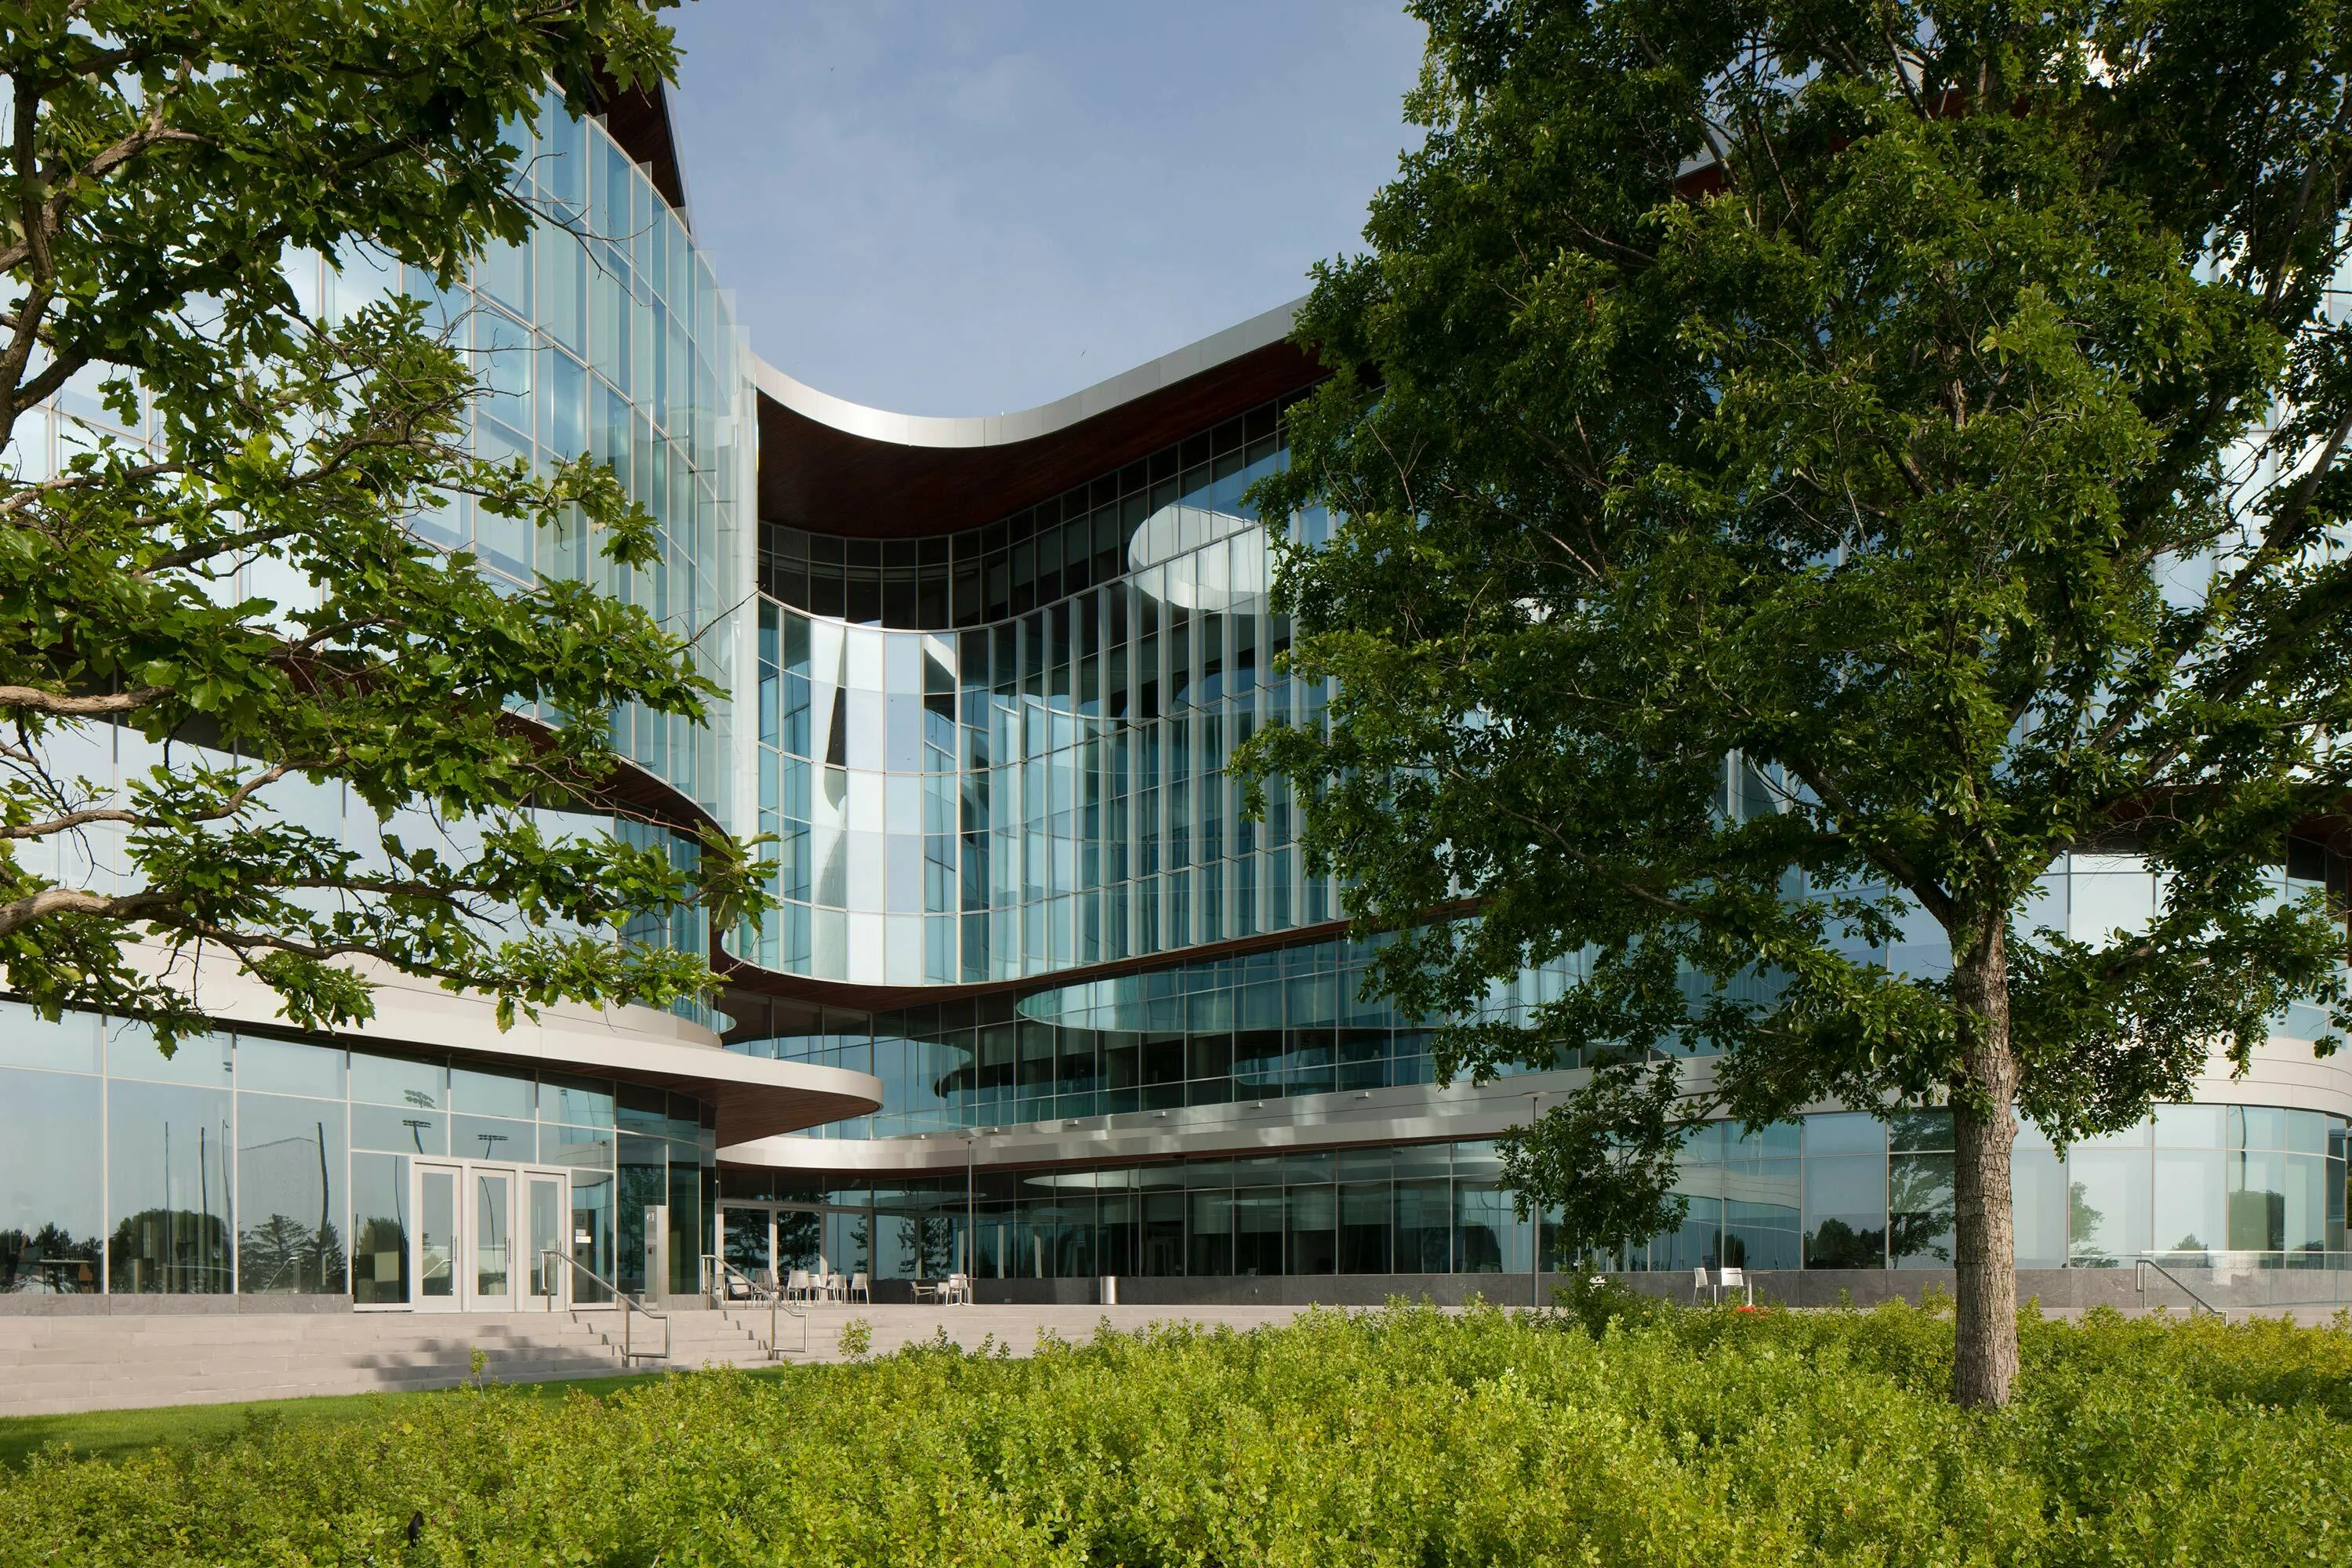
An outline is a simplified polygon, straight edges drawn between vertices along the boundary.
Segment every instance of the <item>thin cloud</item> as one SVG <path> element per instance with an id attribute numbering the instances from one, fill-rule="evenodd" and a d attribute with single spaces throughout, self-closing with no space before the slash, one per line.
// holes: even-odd
<path id="1" fill-rule="evenodd" d="M 1408 141 L 1398 103 L 1419 65 L 1419 27 L 1386 5 L 1297 0 L 1278 6 L 1200 0 L 1182 7 L 1104 6 L 1010 0 L 822 5 L 804 0 L 702 0 L 675 14 L 687 57 L 675 110 L 700 237 L 761 354 L 824 390 L 875 405 L 923 414 L 980 414 L 1045 402 L 1299 295 L 1312 260 L 1359 247 L 1365 204 Z"/>

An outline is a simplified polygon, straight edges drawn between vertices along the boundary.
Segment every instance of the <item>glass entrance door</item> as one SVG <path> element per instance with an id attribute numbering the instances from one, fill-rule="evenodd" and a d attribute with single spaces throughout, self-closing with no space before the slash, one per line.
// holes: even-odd
<path id="1" fill-rule="evenodd" d="M 417 1310 L 460 1311 L 464 1305 L 460 1231 L 464 1168 L 419 1162 L 415 1164 L 416 1261 L 412 1272 L 418 1284 L 415 1305 Z"/>
<path id="2" fill-rule="evenodd" d="M 550 1297 L 562 1301 L 570 1270 L 562 1260 L 567 1245 L 563 1232 L 568 1181 L 564 1176 L 535 1173 L 527 1174 L 527 1254 L 519 1269 L 527 1280 L 527 1293 L 532 1303 L 543 1304 Z"/>
<path id="3" fill-rule="evenodd" d="M 470 1289 L 469 1310 L 512 1310 L 517 1304 L 514 1266 L 514 1173 L 509 1171 L 476 1166 L 471 1169 L 474 1201 L 468 1281 Z"/>
<path id="4" fill-rule="evenodd" d="M 417 1217 L 410 1276 L 418 1283 L 413 1304 L 420 1311 L 509 1311 L 575 1299 L 560 1261 L 551 1271 L 545 1253 L 565 1249 L 570 1185 L 569 1173 L 488 1163 L 420 1161 L 414 1163 L 414 1211 Z"/>

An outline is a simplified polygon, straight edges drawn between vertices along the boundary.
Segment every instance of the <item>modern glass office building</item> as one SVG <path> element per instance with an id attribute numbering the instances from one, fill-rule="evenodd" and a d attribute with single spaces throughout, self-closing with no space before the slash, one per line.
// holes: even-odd
<path id="1" fill-rule="evenodd" d="M 1260 824 L 1242 816 L 1225 762 L 1258 724 L 1318 722 L 1328 694 L 1280 670 L 1289 628 L 1268 603 L 1268 539 L 1244 496 L 1285 458 L 1282 410 L 1317 374 L 1284 341 L 1280 311 L 1058 404 L 989 420 L 920 420 L 840 404 L 761 365 L 757 744 L 758 826 L 779 838 L 781 920 L 725 939 L 740 959 L 729 1047 L 760 1058 L 856 1067 L 883 1085 L 877 1112 L 719 1153 L 719 1240 L 740 1267 L 864 1269 L 889 1284 L 969 1266 L 988 1295 L 1084 1300 L 1115 1277 L 1122 1300 L 1377 1300 L 1394 1290 L 1521 1299 L 1558 1259 L 1550 1233 L 1516 1217 L 1493 1140 L 1579 1080 L 1575 1060 L 1480 1087 L 1433 1083 L 1430 1019 L 1403 1017 L 1362 991 L 1367 952 L 1347 936 L 1330 884 L 1307 875 L 1292 839 L 1296 804 L 1276 795 Z M 2130 1133 L 2059 1152 L 2030 1128 L 2016 1152 L 2019 1261 L 2046 1297 L 2110 1295 L 2143 1255 L 2195 1268 L 2343 1271 L 2351 1075 L 2310 1053 L 2324 1020 L 2296 1009 L 2242 1080 L 2217 1076 Z M 1731 1265 L 1781 1273 L 1789 1293 L 1898 1289 L 1950 1263 L 1953 1193 L 1949 1117 L 1832 1106 L 1771 1128 L 1707 1127 L 1685 1152 L 1684 1227 L 1623 1252 L 1616 1266 L 1651 1275 Z M 2150 917 L 2158 883 L 2131 856 L 2080 853 L 2051 868 L 2037 919 L 2088 938 Z M 2281 846 L 2277 896 L 2347 895 L 2346 843 L 2332 823 Z M 1505 1017 L 1559 995 L 1580 977 L 1570 960 L 1496 988 L 1486 1006 Z M 1731 815 L 1772 809 L 1773 790 L 1730 759 L 1717 804 Z M 1868 956 L 1916 973 L 1948 965 L 1932 928 Z M 1326 519 L 1291 520 L 1312 541 Z"/>
<path id="2" fill-rule="evenodd" d="M 0 1311 L 95 1310 L 175 1296 L 181 1308 L 499 1310 L 551 1291 L 593 1300 L 600 1279 L 628 1291 L 692 1291 L 715 1207 L 718 1144 L 875 1110 L 879 1088 L 865 1074 L 723 1051 L 710 1009 L 547 1009 L 537 1022 L 502 1033 L 486 1005 L 411 983 L 384 984 L 371 1026 L 341 1039 L 289 1031 L 258 987 L 208 974 L 204 995 L 221 1029 L 166 1058 L 139 1029 L 85 1014 L 46 1024 L 17 1002 L 0 1001 Z M 498 248 L 451 292 L 381 268 L 367 253 L 289 258 L 287 278 L 308 312 L 329 318 L 392 289 L 424 298 L 485 383 L 470 429 L 477 452 L 541 467 L 585 450 L 610 463 L 659 526 L 659 559 L 625 572 L 592 557 L 581 529 L 533 531 L 457 502 L 416 526 L 428 543 L 474 552 L 487 572 L 513 581 L 602 574 L 603 586 L 702 638 L 707 668 L 727 683 L 753 640 L 739 605 L 753 567 L 755 446 L 751 366 L 726 300 L 693 242 L 661 100 L 632 95 L 589 122 L 572 120 L 551 93 L 534 123 L 511 126 L 542 224 L 523 244 Z M 614 742 L 633 762 L 623 816 L 595 824 L 690 855 L 696 824 L 738 812 L 740 724 L 724 701 L 708 730 L 639 710 L 614 715 Z M 94 373 L 18 425 L 17 473 L 37 479 L 104 436 L 140 440 L 100 403 Z M 98 726 L 52 741 L 58 773 L 120 784 L 161 760 L 139 735 Z M 340 789 L 279 786 L 280 814 L 366 848 L 378 825 Z M 114 842 L 101 826 L 28 869 L 104 885 Z M 702 949 L 702 921 L 684 916 L 636 938 Z M 468 831 L 423 816 L 393 825 L 412 844 Z M 236 591 L 266 596 L 286 586 L 249 570 Z M 549 1247 L 589 1271 L 548 1279 Z"/>
<path id="3" fill-rule="evenodd" d="M 730 988 L 707 1014 L 567 1014 L 504 1036 L 462 998 L 394 985 L 364 1038 L 297 1036 L 231 995 L 219 1035 L 167 1063 L 133 1030 L 0 1007 L 0 1310 L 173 1292 L 266 1307 L 499 1308 L 546 1287 L 533 1273 L 548 1238 L 625 1290 L 687 1292 L 707 1250 L 749 1269 L 867 1271 L 882 1301 L 919 1278 L 971 1271 L 983 1299 L 1160 1300 L 1525 1297 L 1557 1262 L 1549 1230 L 1516 1218 L 1493 1142 L 1579 1080 L 1575 1060 L 1478 1086 L 1433 1082 L 1431 1027 L 1362 994 L 1367 952 L 1346 934 L 1332 886 L 1300 863 L 1291 800 L 1245 819 L 1225 763 L 1259 725 L 1318 722 L 1329 693 L 1280 669 L 1289 629 L 1269 604 L 1269 547 L 1245 491 L 1285 460 L 1283 409 L 1318 376 L 1276 310 L 1050 405 L 982 419 L 921 419 L 842 403 L 757 360 L 695 243 L 658 99 L 574 124 L 551 104 L 525 135 L 548 225 L 437 303 L 482 358 L 479 448 L 542 463 L 585 448 L 612 462 L 664 527 L 661 562 L 608 584 L 698 639 L 729 694 L 708 731 L 624 712 L 614 731 L 640 771 L 628 832 L 667 836 L 705 819 L 775 837 L 777 914 L 757 930 L 646 933 L 710 950 Z M 2346 1275 L 2352 1068 L 2312 1057 L 2318 1018 L 2285 1016 L 2243 1079 L 2215 1072 L 2131 1133 L 2057 1152 L 2030 1131 L 2016 1152 L 2019 1262 L 2044 1299 L 2111 1295 L 2138 1257 L 2326 1285 Z M 1914 1287 L 1949 1263 L 1953 1161 L 1947 1117 L 1827 1105 L 1761 1131 L 1710 1126 L 1686 1151 L 1687 1222 L 1615 1260 L 1652 1275 L 1731 1264 L 1770 1272 L 1787 1295 Z M 2159 890 L 2130 857 L 2080 853 L 2051 869 L 2042 921 L 2088 936 L 2147 917 Z M 522 535 L 456 508 L 424 531 L 511 577 L 602 571 L 573 535 Z M 2349 890 L 2343 825 L 2317 823 L 2280 848 L 2278 896 Z M 347 263 L 297 277 L 321 310 L 365 289 L 426 288 Z M 1486 1006 L 1507 1017 L 1579 982 L 1568 962 L 1496 988 Z M 102 415 L 77 388 L 41 427 L 51 463 Z M 1727 762 L 1719 806 L 1769 810 L 1769 789 Z M 1875 955 L 1915 973 L 1946 961 L 1931 932 Z M 92 768 L 144 765 L 124 741 Z"/>

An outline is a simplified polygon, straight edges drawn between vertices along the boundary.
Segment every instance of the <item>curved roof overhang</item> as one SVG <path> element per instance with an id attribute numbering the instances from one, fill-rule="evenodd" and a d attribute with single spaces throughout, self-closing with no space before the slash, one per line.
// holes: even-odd
<path id="1" fill-rule="evenodd" d="M 1140 458 L 1230 416 L 1308 385 L 1326 374 L 1311 356 L 1287 340 L 1298 304 L 1296 300 L 1055 402 L 1017 412 L 973 417 L 928 417 L 873 409 L 816 390 L 764 363 L 756 363 L 760 435 L 759 510 L 761 520 L 817 531 L 872 539 L 904 539 L 947 533 L 984 524 Z"/>
<path id="2" fill-rule="evenodd" d="M 677 215 L 690 235 L 694 231 L 682 166 L 666 90 L 658 85 L 624 89 L 600 65 L 593 74 L 590 89 L 604 120 L 606 130 L 619 147 L 644 170 L 658 194 Z"/>
<path id="3" fill-rule="evenodd" d="M 569 1073 L 612 1077 L 693 1095 L 715 1106 L 719 1141 L 729 1143 L 769 1137 L 877 1110 L 883 1099 L 880 1080 L 869 1074 L 814 1064 L 762 1058 L 724 1049 L 711 1030 L 667 1013 L 635 1005 L 602 1009 L 573 1004 L 549 1005 L 501 1029 L 492 1002 L 369 962 L 354 964 L 373 987 L 373 1016 L 332 1031 L 332 1038 L 351 1047 L 461 1053 L 467 1058 Z M 195 980 L 206 1013 L 226 1026 L 316 1038 L 287 1025 L 279 997 L 223 954 L 208 953 L 197 962 Z M 141 943 L 142 963 L 160 972 L 172 956 L 152 942 Z"/>
<path id="4" fill-rule="evenodd" d="M 824 979 L 764 969 L 733 956 L 714 942 L 712 962 L 730 994 L 744 998 L 870 1013 L 932 1003 L 959 1002 L 1056 988 L 1334 940 L 1348 934 L 1349 923 L 1343 920 L 1264 932 L 1129 958 L 1066 967 L 1014 978 L 958 984 L 879 984 Z M 723 1010 L 747 1014 L 751 1008 L 740 999 L 731 1008 L 722 1000 Z"/>

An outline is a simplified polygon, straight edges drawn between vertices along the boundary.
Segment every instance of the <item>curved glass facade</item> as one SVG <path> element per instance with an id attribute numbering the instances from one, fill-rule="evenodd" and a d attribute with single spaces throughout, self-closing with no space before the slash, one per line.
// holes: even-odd
<path id="1" fill-rule="evenodd" d="M 1491 1142 L 1460 1141 L 1161 1163 L 866 1178 L 730 1169 L 721 1173 L 722 1202 L 779 1205 L 798 1249 L 786 1266 L 868 1269 L 883 1279 L 912 1278 L 967 1246 L 982 1279 L 1528 1273 L 1535 1264 L 1533 1226 L 1517 1216 Z M 2273 1105 L 2163 1105 L 2139 1127 L 2058 1153 L 2029 1128 L 2013 1156 L 2019 1268 L 2125 1268 L 2149 1255 L 2176 1270 L 2219 1274 L 2347 1268 L 2347 1119 Z M 1953 1195 L 1950 1117 L 1933 1110 L 1882 1121 L 1853 1112 L 1810 1116 L 1747 1133 L 1726 1122 L 1701 1129 L 1687 1147 L 1678 1188 L 1689 1200 L 1684 1227 L 1620 1255 L 1615 1267 L 1642 1273 L 1711 1268 L 1920 1269 L 1950 1267 Z M 2315 1300 L 2339 1291 L 2331 1280 L 2271 1294 Z M 1543 1268 L 1561 1268 L 1552 1225 L 1545 1224 Z"/>
<path id="2" fill-rule="evenodd" d="M 448 1055 L 394 1055 L 242 1032 L 188 1042 L 169 1060 L 136 1032 L 86 1014 L 47 1025 L 17 1003 L 0 1002 L 0 1295 L 349 1295 L 359 1307 L 415 1305 L 433 1294 L 429 1166 L 447 1172 L 468 1247 L 520 1247 L 545 1219 L 551 1243 L 631 1290 L 691 1290 L 715 1189 L 714 1114 L 698 1100 L 614 1079 L 533 1075 Z M 751 369 L 728 303 L 680 218 L 601 122 L 572 121 L 551 92 L 534 123 L 509 128 L 540 225 L 522 245 L 498 247 L 451 291 L 357 249 L 336 259 L 289 256 L 286 277 L 306 313 L 328 320 L 396 289 L 429 301 L 428 318 L 470 357 L 485 385 L 470 418 L 472 448 L 485 458 L 521 458 L 541 473 L 584 451 L 610 464 L 659 528 L 660 559 L 639 571 L 604 563 L 579 524 L 546 531 L 480 513 L 463 497 L 415 524 L 427 543 L 473 552 L 494 581 L 589 577 L 696 643 L 705 673 L 731 687 L 734 612 L 751 571 Z M 635 710 L 614 715 L 614 742 L 622 753 L 722 820 L 733 820 L 738 736 L 723 697 L 708 729 Z M 143 441 L 100 403 L 95 370 L 20 422 L 9 456 L 22 479 L 38 479 L 103 437 Z M 109 725 L 52 735 L 47 748 L 60 775 L 119 782 L 163 760 L 161 750 Z M 281 818 L 367 848 L 381 826 L 341 788 L 289 780 L 268 796 Z M 121 881 L 113 830 L 102 825 L 79 837 L 20 847 L 24 868 L 68 884 L 112 889 Z M 659 826 L 549 813 L 551 831 L 609 829 L 690 862 L 696 842 Z M 465 1292 L 490 1302 L 512 1294 L 536 1260 L 493 1248 Z M 706 951 L 699 915 L 632 926 L 629 938 Z M 308 591 L 268 563 L 244 568 L 235 592 L 296 601 Z M 414 843 L 444 837 L 463 853 L 471 829 L 424 812 L 387 825 Z M 647 1215 L 667 1216 L 670 1245 L 647 1249 Z M 562 1191 L 553 1213 L 525 1215 L 525 1201 Z M 646 1257 L 667 1257 L 671 1279 L 645 1279 Z M 709 1008 L 688 1002 L 677 1012 L 708 1021 Z"/>
<path id="3" fill-rule="evenodd" d="M 591 579 L 683 637 L 696 637 L 707 675 L 730 687 L 729 639 L 706 634 L 737 605 L 752 531 L 746 516 L 751 460 L 749 365 L 729 303 L 679 216 L 599 121 L 572 120 L 551 91 L 535 123 L 509 129 L 521 153 L 522 191 L 541 219 L 523 245 L 496 247 L 474 269 L 468 287 L 437 297 L 426 277 L 367 275 L 359 258 L 346 258 L 342 275 L 319 264 L 319 303 L 329 308 L 390 286 L 436 302 L 436 319 L 471 355 L 487 391 L 474 413 L 473 447 L 486 459 L 525 458 L 540 473 L 584 452 L 609 465 L 659 526 L 660 558 L 644 569 L 622 570 L 601 559 L 579 526 L 551 531 L 479 512 L 463 497 L 418 527 L 430 542 L 475 551 L 488 572 L 521 584 L 539 576 Z M 728 810 L 730 724 L 723 705 L 707 730 L 636 708 L 614 715 L 614 742 L 622 752 L 715 815 Z"/>
<path id="4" fill-rule="evenodd" d="M 1273 668 L 1289 639 L 1286 622 L 1267 610 L 1267 544 L 1242 493 L 1284 459 L 1276 408 L 1269 404 L 989 527 L 950 537 L 887 543 L 763 529 L 762 579 L 773 595 L 761 603 L 758 768 L 761 831 L 778 835 L 782 913 L 759 933 L 738 933 L 737 951 L 773 971 L 867 984 L 930 985 L 1003 980 L 1314 925 L 1334 916 L 1329 883 L 1301 874 L 1284 800 L 1261 827 L 1243 820 L 1224 766 L 1234 746 L 1271 718 L 1316 722 L 1323 693 Z"/>
<path id="5" fill-rule="evenodd" d="M 413 1306 L 425 1297 L 421 1168 L 543 1174 L 561 1191 L 566 1231 L 547 1241 L 629 1289 L 642 1289 L 647 1214 L 667 1216 L 674 1280 L 655 1289 L 692 1289 L 698 1238 L 715 1191 L 714 1112 L 699 1100 L 600 1078 L 537 1073 L 436 1054 L 362 1051 L 273 1036 L 222 1033 L 188 1040 L 166 1058 L 141 1027 L 76 1014 L 49 1025 L 19 1003 L 0 1001 L 0 1295 L 349 1295 L 358 1306 Z M 501 1215 L 525 1238 L 520 1214 Z"/>
<path id="6" fill-rule="evenodd" d="M 1261 1131 L 1270 1100 L 1318 1119 L 1313 1099 L 1431 1086 L 1433 1026 L 1362 995 L 1369 948 L 1317 928 L 1339 915 L 1332 886 L 1300 875 L 1288 801 L 1276 797 L 1262 829 L 1242 821 L 1223 768 L 1234 746 L 1269 719 L 1316 723 L 1326 694 L 1271 669 L 1289 630 L 1267 607 L 1267 545 L 1241 493 L 1285 458 L 1277 405 L 1267 405 L 982 530 L 888 542 L 762 524 L 759 719 L 761 828 L 778 837 L 782 916 L 736 947 L 770 970 L 897 991 L 881 1011 L 803 1005 L 780 1030 L 748 1011 L 732 1049 L 872 1071 L 886 1088 L 880 1112 L 814 1131 L 818 1138 L 971 1138 L 970 1177 L 725 1173 L 722 1200 L 744 1213 L 744 1255 L 906 1278 L 971 1263 L 984 1279 L 1525 1272 L 1536 1259 L 1489 1142 L 1348 1142 L 1297 1153 L 1003 1168 L 981 1154 L 997 1132 L 1186 1111 L 1185 1131 L 1214 1134 L 1245 1105 Z M 2345 1119 L 2297 1108 L 2168 1107 L 2135 1133 L 2057 1154 L 2029 1130 L 2015 1155 L 2021 1268 L 2105 1267 L 2151 1254 L 2180 1268 L 2345 1267 Z M 1912 1269 L 1949 1266 L 1953 1168 L 1948 1114 L 1823 1114 L 1748 1133 L 1718 1122 L 1694 1137 L 1682 1168 L 1686 1225 L 1620 1257 L 1621 1268 Z M 2134 856 L 2070 854 L 2044 878 L 2028 921 L 2092 941 L 2148 921 L 2162 889 Z M 2347 894 L 2346 859 L 2316 841 L 2293 841 L 2277 873 L 2276 898 Z M 1494 988 L 1486 1010 L 1507 1017 L 1559 996 L 1584 970 L 1575 954 Z M 1942 931 L 1922 918 L 1867 959 L 1919 976 L 1948 971 Z M 1779 781 L 1730 758 L 1716 805 L 1736 817 L 1780 809 Z M 2326 1021 L 2296 1008 L 2276 1032 L 2307 1041 Z M 1246 953 L 1184 955 L 1250 938 Z"/>
<path id="7" fill-rule="evenodd" d="M 1432 1083 L 1431 1021 L 1403 1018 L 1385 1001 L 1362 996 L 1369 947 L 1342 938 L 1021 993 L 917 1005 L 871 1016 L 845 1014 L 822 1034 L 735 1038 L 730 1047 L 754 1055 L 852 1067 L 881 1078 L 887 1090 L 882 1112 L 817 1131 L 821 1136 L 881 1137 Z M 1559 996 L 1576 976 L 1574 964 L 1531 970 L 1489 996 L 1489 1013 L 1507 1017 Z"/>
<path id="8" fill-rule="evenodd" d="M 751 560 L 750 495 L 754 456 L 750 363 L 729 303 L 679 216 L 598 121 L 572 121 L 550 91 L 534 123 L 509 125 L 508 138 L 520 149 L 520 191 L 541 218 L 523 245 L 496 247 L 455 289 L 436 291 L 430 277 L 388 266 L 377 253 L 357 247 L 329 262 L 315 255 L 289 255 L 285 275 L 305 314 L 329 320 L 394 290 L 429 301 L 428 320 L 470 359 L 485 384 L 470 430 L 473 449 L 487 459 L 524 458 L 541 473 L 584 451 L 609 464 L 660 529 L 661 559 L 641 571 L 618 571 L 598 558 L 580 527 L 546 531 L 478 512 L 466 497 L 417 521 L 417 534 L 438 546 L 474 551 L 491 576 L 526 584 L 536 575 L 596 579 L 683 637 L 702 635 L 737 605 Z M 728 806 L 730 721 L 723 702 L 712 726 L 698 732 L 680 719 L 635 710 L 614 715 L 614 742 L 624 753 L 715 814 Z M 94 366 L 20 421 L 7 454 L 23 479 L 41 479 L 103 437 L 142 442 L 151 431 L 124 427 L 99 398 L 104 373 Z M 307 591 L 268 563 L 245 569 L 237 591 L 296 601 Z M 730 686 L 729 640 L 706 635 L 697 646 L 708 674 Z"/>
<path id="9" fill-rule="evenodd" d="M 584 451 L 609 464 L 659 528 L 661 558 L 645 569 L 622 571 L 601 560 L 580 525 L 546 531 L 478 511 L 466 496 L 415 521 L 416 534 L 439 547 L 471 550 L 495 581 L 593 577 L 696 645 L 705 672 L 731 690 L 732 638 L 715 628 L 739 605 L 754 532 L 747 518 L 753 460 L 749 363 L 730 305 L 677 215 L 599 121 L 572 120 L 551 91 L 534 123 L 508 128 L 521 154 L 521 193 L 542 217 L 523 245 L 498 247 L 449 292 L 359 247 L 335 258 L 289 255 L 284 272 L 305 313 L 329 320 L 396 289 L 430 301 L 429 318 L 472 362 L 484 384 L 470 423 L 472 449 L 488 459 L 525 458 L 540 474 Z M 613 742 L 623 754 L 723 820 L 732 820 L 734 719 L 722 696 L 707 728 L 632 707 L 613 716 Z M 124 428 L 100 400 L 95 367 L 21 421 L 8 453 L 22 479 L 39 479 L 103 438 L 143 442 L 151 430 Z M 352 816 L 341 789 L 288 779 L 268 797 L 279 814 L 364 847 L 373 843 L 374 821 Z M 138 738 L 93 730 L 52 739 L 54 750 L 87 752 L 58 771 L 103 782 L 153 761 Z M 78 866 L 80 846 L 41 842 L 18 850 L 29 868 L 68 882 L 108 876 L 103 852 Z M 244 566 L 234 591 L 297 602 L 310 592 L 272 562 Z M 639 921 L 629 937 L 704 952 L 700 918 L 681 912 L 667 927 Z M 699 851 L 694 839 L 640 823 L 604 824 L 690 864 Z M 420 814 L 410 837 L 446 831 L 429 814 Z M 709 1008 L 687 1001 L 677 1011 L 707 1023 Z"/>

